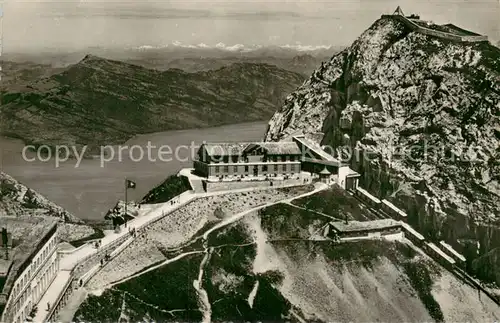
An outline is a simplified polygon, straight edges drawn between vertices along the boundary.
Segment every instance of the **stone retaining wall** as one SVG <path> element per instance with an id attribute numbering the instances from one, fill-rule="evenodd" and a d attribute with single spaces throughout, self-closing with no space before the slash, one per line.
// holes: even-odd
<path id="1" fill-rule="evenodd" d="M 450 33 L 443 32 L 420 26 L 409 19 L 403 16 L 399 15 L 382 15 L 382 18 L 388 18 L 397 20 L 401 22 L 414 31 L 427 35 L 453 41 L 466 42 L 481 42 L 488 41 L 488 37 L 480 35 L 476 36 L 462 36 Z"/>
<path id="2" fill-rule="evenodd" d="M 226 191 L 250 188 L 260 189 L 271 188 L 279 188 L 295 186 L 303 185 L 305 184 L 303 179 L 287 179 L 289 180 L 271 181 L 264 181 L 266 180 L 258 181 L 236 181 L 206 182 L 206 191 L 209 192 Z"/>

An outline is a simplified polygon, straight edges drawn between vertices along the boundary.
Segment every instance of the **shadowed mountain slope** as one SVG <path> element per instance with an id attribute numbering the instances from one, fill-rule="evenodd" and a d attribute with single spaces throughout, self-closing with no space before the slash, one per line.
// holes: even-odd
<path id="1" fill-rule="evenodd" d="M 0 124 L 1 134 L 22 139 L 26 142 L 42 144 L 85 144 L 96 145 L 121 143 L 136 134 L 178 129 L 213 126 L 241 122 L 262 120 L 270 117 L 283 100 L 286 95 L 303 82 L 303 76 L 265 64 L 235 64 L 212 71 L 189 73 L 174 69 L 161 72 L 117 61 L 108 60 L 88 55 L 83 60 L 61 72 L 24 85 L 9 85 L 2 90 L 2 104 L 0 108 Z"/>

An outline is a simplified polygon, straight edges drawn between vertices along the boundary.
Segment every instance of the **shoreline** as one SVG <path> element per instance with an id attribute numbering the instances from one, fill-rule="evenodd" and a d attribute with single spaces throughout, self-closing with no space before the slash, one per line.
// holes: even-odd
<path id="1" fill-rule="evenodd" d="M 137 188 L 129 191 L 129 201 L 138 200 L 169 176 L 191 163 L 184 161 L 173 160 L 168 162 L 143 160 L 136 162 L 129 159 L 127 153 L 120 162 L 117 156 L 112 160 L 101 167 L 99 159 L 83 159 L 77 168 L 75 160 L 68 160 L 55 167 L 55 157 L 46 162 L 37 160 L 32 162 L 25 161 L 21 154 L 24 144 L 20 139 L 11 139 L 0 136 L 0 169 L 28 187 L 32 188 L 53 202 L 87 223 L 102 220 L 106 212 L 115 206 L 118 200 L 124 200 L 123 180 L 129 178 L 137 183 Z M 211 141 L 225 141 L 229 138 L 235 141 L 261 139 L 267 126 L 267 122 L 250 122 L 198 129 L 185 129 L 138 135 L 126 142 L 127 145 L 137 145 L 146 147 L 146 143 L 150 142 L 156 146 L 168 144 L 172 147 L 189 143 L 193 141 L 197 144 L 204 140 Z"/>

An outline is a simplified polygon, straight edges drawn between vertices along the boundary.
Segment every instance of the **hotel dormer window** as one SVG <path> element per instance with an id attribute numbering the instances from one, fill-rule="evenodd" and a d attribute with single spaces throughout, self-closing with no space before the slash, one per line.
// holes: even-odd
<path id="1" fill-rule="evenodd" d="M 226 163 L 230 162 L 229 161 L 229 156 L 224 156 L 223 158 L 223 162 Z"/>

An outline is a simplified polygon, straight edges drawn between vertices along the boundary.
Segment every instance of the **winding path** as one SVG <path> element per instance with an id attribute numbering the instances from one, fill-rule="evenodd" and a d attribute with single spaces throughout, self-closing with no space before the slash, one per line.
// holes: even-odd
<path id="1" fill-rule="evenodd" d="M 33 320 L 35 322 L 46 322 L 47 318 L 51 315 L 52 308 L 47 308 L 47 304 L 53 306 L 57 305 L 58 299 L 65 291 L 67 284 L 72 280 L 72 272 L 77 266 L 81 262 L 97 254 L 107 247 L 119 240 L 131 234 L 127 230 L 123 230 L 119 233 L 112 233 L 107 235 L 101 239 L 101 246 L 98 250 L 91 244 L 86 244 L 61 258 L 59 271 L 51 284 L 38 303 L 38 310 Z M 174 211 L 188 203 L 198 198 L 230 193 L 254 191 L 269 189 L 270 188 L 247 188 L 237 190 L 213 192 L 207 193 L 197 193 L 193 191 L 187 191 L 171 200 L 177 202 L 173 204 L 168 201 L 146 212 L 143 216 L 137 217 L 128 222 L 128 227 L 138 230 Z M 328 188 L 327 184 L 316 183 L 314 190 L 294 197 L 262 205 L 237 214 L 217 224 L 206 232 L 202 237 L 206 240 L 209 234 L 214 231 L 233 223 L 248 214 L 272 205 L 311 195 Z M 169 263 L 177 260 L 185 256 L 190 253 L 185 253 L 148 269 L 152 270 Z M 145 272 L 139 272 L 122 280 L 125 281 Z M 114 285 L 119 282 L 111 284 Z"/>

